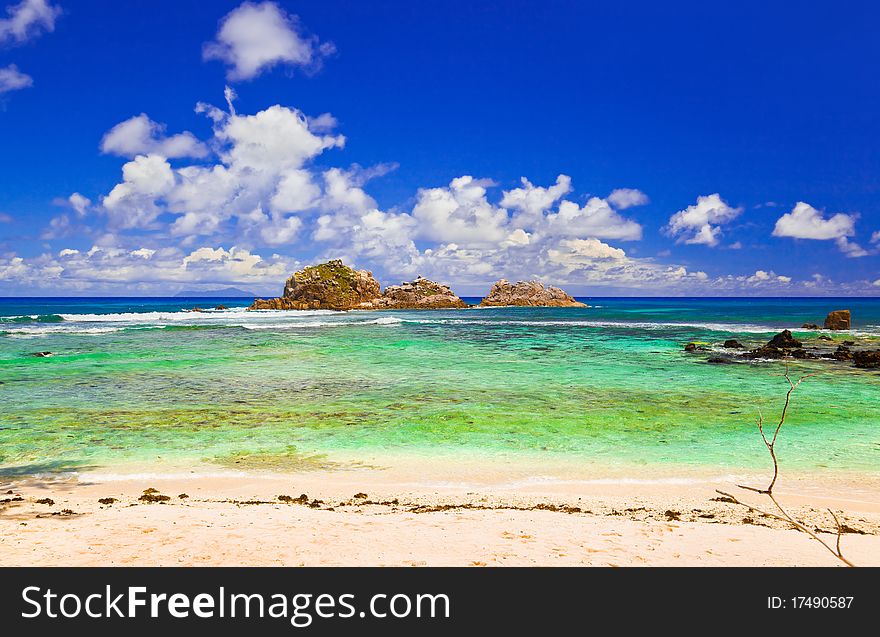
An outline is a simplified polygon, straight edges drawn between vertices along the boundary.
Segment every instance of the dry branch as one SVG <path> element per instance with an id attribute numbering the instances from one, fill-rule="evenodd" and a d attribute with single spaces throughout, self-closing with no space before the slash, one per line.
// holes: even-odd
<path id="1" fill-rule="evenodd" d="M 808 374 L 801 377 L 797 382 L 792 382 L 787 366 L 784 377 L 789 384 L 780 418 L 773 433 L 772 438 L 768 439 L 764 429 L 764 417 L 760 412 L 756 421 L 760 434 L 773 462 L 773 475 L 767 487 L 763 489 L 746 485 L 736 485 L 741 489 L 767 496 L 779 513 L 768 512 L 740 500 L 729 493 L 717 490 L 718 493 L 728 498 L 735 504 L 746 507 L 750 511 L 758 513 L 785 522 L 817 541 L 841 562 L 850 567 L 856 566 L 844 556 L 841 547 L 841 536 L 843 532 L 843 528 L 836 514 L 830 509 L 828 509 L 837 527 L 836 542 L 833 546 L 824 540 L 814 531 L 790 514 L 778 501 L 773 493 L 779 474 L 779 467 L 775 447 L 781 429 L 785 421 L 791 402 L 792 395 L 800 384 L 806 379 L 815 374 Z"/>

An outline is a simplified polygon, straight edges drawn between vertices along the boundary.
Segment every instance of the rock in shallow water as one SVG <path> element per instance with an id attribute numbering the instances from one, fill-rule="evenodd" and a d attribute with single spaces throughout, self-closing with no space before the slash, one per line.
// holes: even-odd
<path id="1" fill-rule="evenodd" d="M 852 353 L 852 357 L 855 367 L 862 368 L 868 368 L 872 369 L 876 368 L 880 368 L 880 350 L 869 350 L 867 351 L 858 351 Z"/>
<path id="2" fill-rule="evenodd" d="M 851 326 L 851 315 L 850 310 L 837 310 L 829 313 L 824 322 L 825 329 L 834 330 L 849 330 Z"/>
<path id="3" fill-rule="evenodd" d="M 794 338 L 790 330 L 785 330 L 775 335 L 768 343 L 761 347 L 743 354 L 742 357 L 751 359 L 762 358 L 775 359 L 788 357 L 801 358 L 811 358 L 815 356 L 803 350 L 801 341 Z"/>

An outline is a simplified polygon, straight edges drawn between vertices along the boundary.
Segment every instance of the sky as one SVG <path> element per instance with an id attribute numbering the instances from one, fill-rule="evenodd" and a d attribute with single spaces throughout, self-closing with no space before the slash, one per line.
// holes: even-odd
<path id="1" fill-rule="evenodd" d="M 875 37 L 880 5 L 868 2 L 545 2 L 229 1 L 0 0 L 0 295 L 159 295 L 234 286 L 263 295 L 280 293 L 285 278 L 302 266 L 335 257 L 372 271 L 384 285 L 424 275 L 453 286 L 462 295 L 483 295 L 497 278 L 541 280 L 579 295 L 694 296 L 880 295 L 880 38 Z"/>

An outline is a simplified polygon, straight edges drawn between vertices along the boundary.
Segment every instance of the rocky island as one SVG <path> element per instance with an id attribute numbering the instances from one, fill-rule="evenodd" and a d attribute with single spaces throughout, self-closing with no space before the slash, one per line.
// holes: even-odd
<path id="1" fill-rule="evenodd" d="M 419 276 L 413 281 L 387 287 L 381 296 L 359 307 L 366 309 L 434 309 L 467 308 L 468 304 L 461 299 L 447 286 Z"/>
<path id="2" fill-rule="evenodd" d="M 349 310 L 371 302 L 381 296 L 379 283 L 368 270 L 355 270 L 345 265 L 339 259 L 320 264 L 306 267 L 295 273 L 286 282 L 281 298 L 263 299 L 256 299 L 249 310 L 314 310 L 320 309 L 335 310 Z"/>
<path id="3" fill-rule="evenodd" d="M 471 307 L 454 293 L 449 286 L 419 276 L 412 281 L 386 287 L 384 292 L 370 271 L 353 269 L 336 258 L 325 263 L 306 267 L 298 271 L 287 280 L 281 297 L 268 299 L 256 299 L 248 310 L 332 310 L 449 309 L 462 309 Z M 487 296 L 480 303 L 484 306 L 587 307 L 557 287 L 546 286 L 536 281 L 520 281 L 514 284 L 502 279 L 495 283 Z"/>
<path id="4" fill-rule="evenodd" d="M 282 297 L 270 299 L 256 299 L 248 309 L 253 310 L 312 310 L 321 309 L 332 310 L 437 309 L 469 307 L 448 286 L 420 277 L 413 281 L 387 287 L 383 294 L 378 282 L 370 271 L 353 269 L 337 259 L 326 263 L 307 267 L 297 272 L 287 280 Z"/>
<path id="5" fill-rule="evenodd" d="M 559 288 L 550 286 L 545 287 L 542 283 L 535 281 L 518 281 L 514 285 L 505 279 L 501 279 L 493 285 L 489 293 L 481 302 L 480 306 L 512 306 L 575 307 L 588 307 L 583 303 L 579 302 Z"/>

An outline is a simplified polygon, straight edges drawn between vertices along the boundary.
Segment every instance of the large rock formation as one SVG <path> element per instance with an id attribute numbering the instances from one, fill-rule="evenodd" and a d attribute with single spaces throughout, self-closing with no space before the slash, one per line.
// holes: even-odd
<path id="1" fill-rule="evenodd" d="M 447 286 L 419 276 L 413 281 L 387 287 L 381 297 L 372 300 L 359 306 L 364 309 L 428 309 L 465 308 L 469 306 L 463 301 Z"/>
<path id="2" fill-rule="evenodd" d="M 829 313 L 824 322 L 825 329 L 832 330 L 849 330 L 851 326 L 851 315 L 850 310 L 837 310 Z"/>
<path id="3" fill-rule="evenodd" d="M 341 310 L 364 309 L 421 309 L 466 308 L 467 304 L 454 294 L 449 287 L 420 277 L 413 281 L 387 287 L 383 295 L 380 290 L 380 285 L 371 272 L 364 270 L 355 270 L 343 264 L 341 260 L 332 260 L 326 263 L 307 267 L 297 272 L 287 280 L 282 297 L 270 299 L 256 299 L 249 310 L 311 310 L 318 309 Z"/>
<path id="4" fill-rule="evenodd" d="M 307 267 L 297 272 L 287 280 L 282 297 L 271 299 L 256 299 L 249 309 L 298 310 L 320 309 L 347 310 L 359 307 L 380 297 L 380 285 L 369 271 L 350 268 L 337 259 L 326 263 Z"/>
<path id="5" fill-rule="evenodd" d="M 505 279 L 495 282 L 488 295 L 481 301 L 480 306 L 537 306 L 560 307 L 588 307 L 584 304 L 579 302 L 559 288 L 555 287 L 545 287 L 542 283 L 535 281 L 522 281 L 512 284 Z"/>

